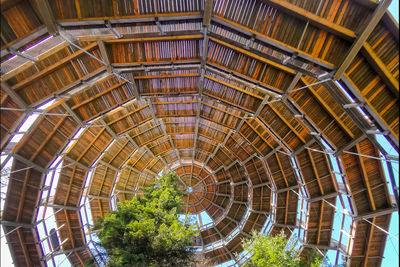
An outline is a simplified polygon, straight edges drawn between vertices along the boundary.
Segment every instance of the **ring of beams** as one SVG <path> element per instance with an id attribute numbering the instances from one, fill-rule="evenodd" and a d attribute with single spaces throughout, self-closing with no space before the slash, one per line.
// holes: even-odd
<path id="1" fill-rule="evenodd" d="M 242 7 L 232 0 L 191 0 L 171 7 L 164 1 L 153 2 L 138 0 L 122 6 L 120 1 L 103 1 L 98 9 L 88 8 L 88 3 L 38 0 L 34 1 L 6 1 L 2 4 L 1 69 L 1 151 L 14 158 L 2 220 L 14 261 L 16 265 L 41 266 L 45 257 L 34 225 L 40 207 L 53 208 L 62 246 L 72 265 L 80 265 L 91 255 L 86 243 L 79 207 L 81 198 L 88 195 L 93 220 L 110 212 L 112 199 L 127 200 L 151 183 L 164 168 L 175 169 L 185 186 L 194 185 L 187 202 L 200 204 L 187 208 L 192 213 L 207 211 L 214 223 L 203 227 L 193 245 L 201 247 L 201 255 L 216 264 L 235 259 L 234 254 L 242 252 L 241 240 L 253 230 L 261 230 L 269 219 L 271 235 L 284 229 L 288 235 L 293 228 L 305 229 L 304 253 L 312 246 L 324 251 L 333 246 L 332 231 L 336 199 L 349 194 L 353 216 L 351 245 L 341 249 L 351 265 L 380 264 L 386 237 L 376 226 L 387 231 L 394 206 L 379 158 L 381 146 L 376 140 L 375 133 L 384 134 L 398 151 L 398 25 L 385 9 L 390 1 L 345 1 L 332 4 L 328 1 L 307 1 L 301 4 L 278 0 L 250 0 Z M 40 198 L 46 178 L 56 157 L 63 160 L 54 197 L 43 202 Z M 28 133 L 16 144 L 10 141 L 24 120 L 50 99 L 56 99 L 54 104 L 42 111 Z M 335 154 L 343 177 L 342 185 L 336 179 L 323 140 Z M 305 199 L 307 221 L 298 221 L 298 203 Z M 83 131 L 77 140 L 72 139 L 83 126 Z M 345 95 L 337 82 L 345 89 L 352 99 Z M 374 246 L 365 241 L 365 236 L 374 241 Z"/>

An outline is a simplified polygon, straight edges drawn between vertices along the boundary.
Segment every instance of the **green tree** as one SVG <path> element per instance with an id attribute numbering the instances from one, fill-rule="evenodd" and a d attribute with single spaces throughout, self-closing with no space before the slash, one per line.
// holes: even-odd
<path id="1" fill-rule="evenodd" d="M 134 197 L 130 200 L 123 203 L 118 203 L 118 208 L 99 220 L 94 228 L 99 230 L 98 234 L 101 244 L 105 249 L 109 258 L 109 266 L 189 266 L 194 253 L 189 247 L 192 243 L 194 237 L 198 234 L 192 225 L 184 224 L 178 221 L 178 217 L 181 212 L 181 208 L 184 203 L 182 199 L 183 192 L 178 187 L 179 182 L 176 174 L 172 172 L 165 173 L 154 183 L 149 187 L 143 189 L 143 196 L 139 197 Z"/>
<path id="2" fill-rule="evenodd" d="M 283 267 L 281 266 L 290 267 L 318 267 L 322 262 L 322 256 L 313 250 L 310 250 L 306 259 L 300 259 L 298 251 L 291 240 L 287 239 L 283 231 L 279 234 L 274 236 L 261 234 L 254 231 L 251 238 L 244 240 L 243 245 L 244 249 L 252 253 L 252 255 L 244 265 L 246 267 L 259 267 L 263 266 L 272 267 Z"/>

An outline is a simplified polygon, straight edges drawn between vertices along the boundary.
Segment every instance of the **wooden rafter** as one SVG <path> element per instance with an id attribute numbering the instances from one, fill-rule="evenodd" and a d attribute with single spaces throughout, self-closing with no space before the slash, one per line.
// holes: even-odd
<path id="1" fill-rule="evenodd" d="M 374 230 L 374 225 L 376 221 L 376 217 L 375 217 L 373 218 L 372 219 L 372 224 L 368 224 L 369 226 L 368 236 L 367 238 L 365 252 L 364 258 L 362 266 L 365 267 L 367 266 L 369 255 L 369 253 L 371 249 L 371 244 L 373 236 Z"/>
<path id="2" fill-rule="evenodd" d="M 35 81 L 50 73 L 67 64 L 72 60 L 84 54 L 85 54 L 81 49 L 73 54 L 70 55 L 64 58 L 56 63 L 52 65 L 47 67 L 39 72 L 25 79 L 18 83 L 13 86 L 12 87 L 13 90 L 18 90 L 29 85 Z M 88 51 L 89 51 L 96 48 L 97 47 L 97 43 L 92 43 L 87 46 L 83 48 L 83 50 Z"/>
<path id="3" fill-rule="evenodd" d="M 355 37 L 355 33 L 349 29 L 339 25 L 327 19 L 301 8 L 296 5 L 284 0 L 265 0 L 265 2 L 269 3 L 281 10 L 300 18 L 306 21 L 310 21 L 314 24 L 335 34 L 339 35 L 348 39 L 351 39 Z"/>
<path id="4" fill-rule="evenodd" d="M 371 209 L 375 212 L 376 208 L 372 191 L 370 186 L 369 179 L 364 162 L 362 157 L 361 156 L 357 156 L 360 166 L 362 176 L 368 193 L 368 197 Z M 356 144 L 356 149 L 357 153 L 362 154 L 361 152 L 360 145 L 358 144 Z"/>
<path id="5" fill-rule="evenodd" d="M 360 50 L 371 33 L 382 17 L 386 11 L 388 7 L 391 2 L 390 0 L 382 0 L 376 8 L 371 18 L 368 23 L 363 30 L 358 36 L 344 59 L 337 69 L 335 73 L 334 78 L 336 80 L 340 79 L 345 72 L 347 68 Z"/>
<path id="6" fill-rule="evenodd" d="M 17 229 L 17 231 L 16 229 L 19 242 L 21 245 L 25 261 L 26 265 L 30 267 L 31 266 L 31 261 L 29 257 L 28 251 L 25 243 L 23 237 L 21 228 Z"/>
<path id="7" fill-rule="evenodd" d="M 313 172 L 316 178 L 321 195 L 325 195 L 324 190 L 320 180 L 320 177 L 317 171 L 317 167 L 312 155 L 312 153 L 308 148 L 307 151 L 310 161 L 312 165 Z"/>

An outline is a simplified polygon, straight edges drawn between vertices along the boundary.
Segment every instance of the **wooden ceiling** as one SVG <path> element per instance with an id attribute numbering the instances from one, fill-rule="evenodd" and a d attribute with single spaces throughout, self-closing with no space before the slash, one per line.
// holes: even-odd
<path id="1" fill-rule="evenodd" d="M 1 219 L 7 240 L 16 266 L 44 266 L 44 252 L 40 245 L 35 224 L 45 177 L 54 159 L 61 155 L 63 162 L 55 196 L 45 206 L 54 209 L 57 226 L 67 225 L 59 230 L 63 250 L 70 251 L 68 258 L 73 266 L 81 265 L 91 254 L 86 244 L 79 204 L 82 196 L 89 196 L 93 220 L 111 210 L 110 199 L 116 196 L 120 202 L 130 198 L 151 182 L 163 168 L 175 169 L 185 185 L 193 187 L 193 193 L 187 196 L 186 210 L 195 213 L 206 210 L 215 223 L 202 230 L 194 245 L 204 247 L 222 240 L 223 246 L 204 251 L 203 256 L 215 264 L 234 259 L 234 253 L 242 252 L 241 239 L 254 230 L 261 230 L 267 219 L 272 221 L 272 233 L 301 227 L 305 229 L 304 251 L 313 246 L 325 252 L 329 249 L 343 249 L 331 246 L 336 200 L 349 196 L 352 209 L 352 237 L 344 251 L 351 266 L 377 266 L 381 263 L 387 236 L 379 229 L 388 230 L 392 213 L 398 209 L 391 196 L 380 159 L 380 151 L 385 154 L 375 135 L 383 133 L 398 152 L 399 124 L 399 79 L 398 26 L 386 9 L 391 1 L 307 0 L 182 0 L 178 1 L 116 0 L 4 0 L 1 9 L 1 151 L 14 159 L 4 209 Z M 25 119 L 38 107 L 52 99 L 56 101 L 42 113 L 18 144 L 9 142 Z M 333 153 L 338 162 L 343 182 L 338 184 L 328 153 Z M 306 201 L 307 220 L 298 222 L 300 194 Z M 66 151 L 67 145 L 80 128 L 85 130 Z M 239 232 L 231 238 L 227 238 L 236 228 Z M 85 179 L 90 179 L 90 185 L 85 190 Z"/>

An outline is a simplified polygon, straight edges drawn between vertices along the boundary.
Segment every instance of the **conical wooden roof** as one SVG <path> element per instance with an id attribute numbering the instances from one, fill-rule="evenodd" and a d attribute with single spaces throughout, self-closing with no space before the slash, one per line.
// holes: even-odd
<path id="1" fill-rule="evenodd" d="M 40 208 L 53 209 L 62 248 L 73 266 L 81 265 L 91 254 L 84 232 L 87 214 L 82 216 L 82 199 L 87 200 L 94 221 L 107 213 L 115 202 L 129 199 L 152 181 L 165 168 L 173 170 L 180 176 L 183 186 L 192 188 L 186 197 L 186 211 L 197 215 L 205 210 L 214 222 L 201 224 L 201 234 L 194 242 L 199 254 L 215 264 L 237 259 L 234 254 L 242 252 L 241 240 L 254 230 L 275 233 L 282 229 L 289 233 L 300 228 L 303 254 L 310 248 L 317 248 L 324 253 L 330 249 L 338 250 L 352 266 L 380 266 L 382 259 L 391 213 L 398 210 L 398 202 L 385 176 L 381 158 L 387 155 L 376 135 L 383 135 L 398 152 L 399 94 L 398 26 L 386 9 L 391 1 L 281 0 L 159 0 L 155 1 L 139 0 L 31 0 L 4 0 L 1 8 L 1 154 L 14 158 L 1 220 L 14 262 L 18 266 L 44 266 L 53 254 L 45 250 L 39 227 L 43 213 Z M 337 202 L 348 208 L 349 237 L 347 243 L 333 238 L 333 226 Z M 18 143 L 12 141 L 22 123 L 34 112 L 40 115 Z M 54 195 L 48 194 L 55 167 L 60 171 Z M 44 109 L 37 108 L 51 100 L 53 104 Z"/>

